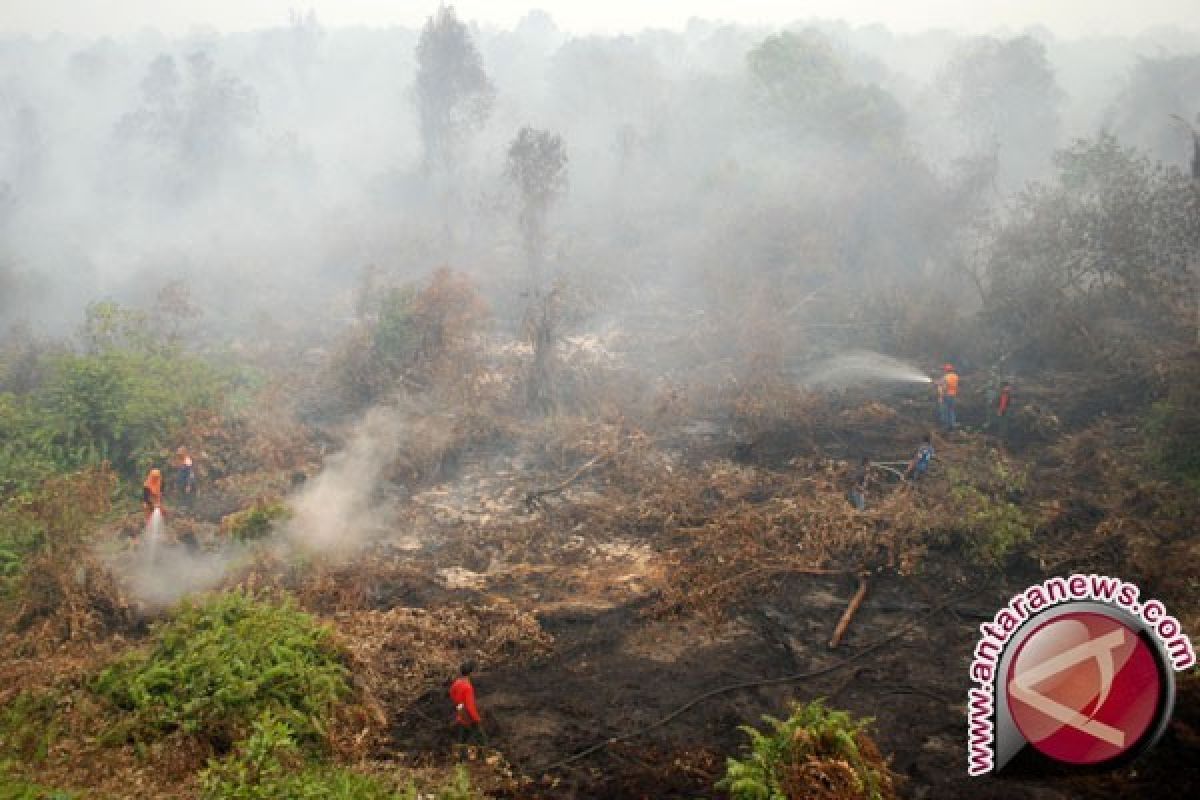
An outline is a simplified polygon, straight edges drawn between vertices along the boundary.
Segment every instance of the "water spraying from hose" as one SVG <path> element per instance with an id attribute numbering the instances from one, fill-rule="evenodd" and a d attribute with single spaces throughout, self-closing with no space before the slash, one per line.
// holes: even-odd
<path id="1" fill-rule="evenodd" d="M 912 364 L 873 351 L 854 351 L 813 364 L 800 378 L 799 383 L 806 388 L 839 388 L 872 383 L 932 383 L 932 378 Z"/>
<path id="2" fill-rule="evenodd" d="M 156 554 L 161 544 L 164 530 L 164 524 L 162 510 L 156 507 L 147 521 L 145 531 L 145 538 L 148 556 L 152 560 Z"/>

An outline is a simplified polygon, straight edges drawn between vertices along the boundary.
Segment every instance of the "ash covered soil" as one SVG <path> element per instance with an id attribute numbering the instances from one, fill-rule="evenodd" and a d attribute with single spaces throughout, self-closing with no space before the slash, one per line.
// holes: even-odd
<path id="1" fill-rule="evenodd" d="M 899 777 L 902 797 L 930 798 L 1171 797 L 1187 796 L 1198 785 L 1195 682 L 1184 683 L 1174 725 L 1151 756 L 1119 771 L 1081 778 L 1041 773 L 996 779 L 965 778 L 967 666 L 979 629 L 1017 591 L 1048 576 L 1082 570 L 1126 576 L 1132 573 L 1184 603 L 1189 599 L 1173 592 L 1170 540 L 1148 546 L 1131 536 L 1082 547 L 1108 514 L 1081 497 L 1062 498 L 1057 481 L 1030 488 L 1020 502 L 1050 508 L 1041 525 L 1045 536 L 989 568 L 973 562 L 970 549 L 957 537 L 893 538 L 892 506 L 857 515 L 839 492 L 841 464 L 823 457 L 790 457 L 786 436 L 749 448 L 717 437 L 673 451 L 627 443 L 633 454 L 610 454 L 586 470 L 556 469 L 525 454 L 468 454 L 451 479 L 405 497 L 398 529 L 422 533 L 376 544 L 374 558 L 406 569 L 401 577 L 368 578 L 361 588 L 379 606 L 499 609 L 534 620 L 543 638 L 534 645 L 518 637 L 484 654 L 470 636 L 448 631 L 442 674 L 395 692 L 384 756 L 418 764 L 446 764 L 451 740 L 443 682 L 459 656 L 484 656 L 476 681 L 491 746 L 522 780 L 493 793 L 513 797 L 716 797 L 725 757 L 739 752 L 746 739 L 737 726 L 784 713 L 791 701 L 819 698 L 873 720 L 876 740 Z M 978 434 L 960 433 L 937 439 L 942 461 L 921 493 L 882 479 L 872 499 L 923 508 L 928 533 L 942 509 L 947 470 L 1000 443 Z M 863 576 L 869 585 L 865 599 L 836 649 L 829 639 Z M 810 528 L 789 512 L 789 504 L 807 505 L 806 498 L 831 517 Z M 872 446 L 899 452 L 907 431 L 922 427 L 918 419 L 901 420 L 895 442 L 877 436 Z M 579 454 L 570 465 L 596 462 Z"/>
<path id="2" fill-rule="evenodd" d="M 521 798 L 724 797 L 714 786 L 747 740 L 737 727 L 787 713 L 790 702 L 825 698 L 829 705 L 874 719 L 873 736 L 897 775 L 900 796 L 915 798 L 1183 797 L 1200 788 L 1198 681 L 1182 675 L 1174 723 L 1150 756 L 1118 770 L 1089 776 L 1019 773 L 999 779 L 966 779 L 966 704 L 969 656 L 984 622 L 1016 592 L 1051 575 L 1093 571 L 1137 581 L 1194 631 L 1198 606 L 1190 569 L 1197 556 L 1186 494 L 1133 479 L 1117 467 L 1123 428 L 1110 420 L 1048 442 L 1021 428 L 1004 440 L 970 429 L 933 437 L 938 455 L 929 477 L 916 488 L 879 469 L 864 513 L 854 510 L 844 496 L 851 452 L 901 460 L 926 429 L 927 403 L 909 396 L 879 400 L 849 394 L 823 399 L 797 395 L 805 410 L 764 421 L 750 434 L 724 421 L 685 415 L 643 427 L 620 417 L 533 423 L 459 448 L 417 476 L 405 451 L 385 461 L 365 487 L 373 513 L 354 546 L 298 561 L 275 548 L 276 536 L 226 569 L 220 586 L 285 592 L 333 627 L 348 656 L 355 685 L 378 711 L 378 726 L 356 739 L 356 758 L 371 768 L 443 771 L 457 763 L 446 685 L 463 659 L 479 662 L 475 680 L 489 744 L 467 761 L 475 785 L 489 796 Z M 323 476 L 349 463 L 321 457 L 310 443 L 300 449 L 308 486 L 285 458 L 275 470 L 236 471 L 206 486 L 192 508 L 175 513 L 164 554 L 196 550 L 203 559 L 229 553 L 227 511 L 281 496 L 302 512 Z M 79 657 L 25 658 L 18 683 L 35 686 L 60 669 L 77 675 L 142 642 L 158 610 L 129 602 Z M 988 533 L 968 526 L 965 487 L 1021 508 L 1031 535 L 993 556 L 980 548 Z M 150 797 L 192 796 L 129 754 L 112 779 L 83 778 L 64 756 L 58 783 L 124 790 L 134 774 Z M 836 648 L 829 645 L 838 622 L 864 579 L 868 590 Z M 118 550 L 108 564 L 127 582 L 137 550 Z M 85 748 L 73 763 L 106 757 Z"/>

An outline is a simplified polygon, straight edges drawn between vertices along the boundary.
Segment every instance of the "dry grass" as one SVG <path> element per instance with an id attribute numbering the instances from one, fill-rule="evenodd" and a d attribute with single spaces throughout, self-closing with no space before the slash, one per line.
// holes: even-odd
<path id="1" fill-rule="evenodd" d="M 332 619 L 341 645 L 350 653 L 355 679 L 369 697 L 378 698 L 377 709 L 402 710 L 431 690 L 440 688 L 455 675 L 460 664 L 467 659 L 475 660 L 482 668 L 502 664 L 512 666 L 549 652 L 552 642 L 533 616 L 508 606 L 457 606 L 431 609 L 395 608 L 384 611 L 337 612 Z"/>

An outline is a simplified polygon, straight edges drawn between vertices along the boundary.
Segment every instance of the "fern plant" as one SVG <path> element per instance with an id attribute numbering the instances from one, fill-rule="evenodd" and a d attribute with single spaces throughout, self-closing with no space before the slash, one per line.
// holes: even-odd
<path id="1" fill-rule="evenodd" d="M 212 760 L 199 777 L 203 800 L 476 800 L 480 797 L 472 788 L 468 772 L 459 765 L 448 783 L 432 790 L 420 791 L 411 783 L 402 791 L 398 791 L 385 780 L 342 767 L 309 759 L 298 744 L 289 726 L 270 712 L 265 712 L 254 721 L 252 732 L 230 755 L 220 760 Z"/>
<path id="2" fill-rule="evenodd" d="M 251 734 L 225 759 L 211 761 L 200 777 L 203 800 L 393 800 L 395 793 L 380 780 L 339 767 L 308 762 L 288 725 L 267 710 L 255 720 Z"/>
<path id="3" fill-rule="evenodd" d="M 327 629 L 289 603 L 262 602 L 243 592 L 230 592 L 196 605 L 185 603 L 173 619 L 157 628 L 153 650 L 122 659 L 103 671 L 93 683 L 93 689 L 133 715 L 120 721 L 112 733 L 118 738 L 152 738 L 178 729 L 201 738 L 220 751 L 244 737 L 263 712 L 271 712 L 301 744 L 319 749 L 325 739 L 325 726 L 337 702 L 349 694 L 347 671 Z"/>
<path id="4" fill-rule="evenodd" d="M 840 785 L 850 792 L 843 796 L 871 800 L 888 800 L 894 796 L 891 775 L 865 734 L 872 720 L 854 718 L 847 712 L 828 708 L 818 699 L 808 704 L 795 704 L 789 717 L 783 720 L 765 715 L 766 728 L 762 731 L 751 726 L 739 726 L 749 739 L 744 758 L 728 758 L 724 777 L 716 787 L 727 790 L 734 800 L 803 800 L 815 793 L 804 784 L 809 781 L 818 780 L 826 793 L 831 785 Z"/>
<path id="5" fill-rule="evenodd" d="M 291 517 L 293 512 L 280 501 L 260 499 L 250 508 L 228 515 L 222 522 L 223 527 L 234 540 L 246 542 L 263 538 L 270 534 L 276 524 Z"/>

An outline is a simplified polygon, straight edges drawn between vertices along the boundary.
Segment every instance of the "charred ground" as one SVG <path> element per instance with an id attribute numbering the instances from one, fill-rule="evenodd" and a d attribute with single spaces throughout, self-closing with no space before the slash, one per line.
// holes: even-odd
<path id="1" fill-rule="evenodd" d="M 736 727 L 784 710 L 790 700 L 817 698 L 875 720 L 876 739 L 907 797 L 1107 797 L 1116 790 L 1166 798 L 1195 783 L 1196 681 L 1184 674 L 1176 722 L 1153 755 L 1118 773 L 1085 778 L 1039 775 L 967 783 L 964 777 L 966 667 L 979 627 L 1012 593 L 1046 576 L 1075 571 L 1120 575 L 1159 597 L 1191 627 L 1197 612 L 1194 580 L 1178 565 L 1195 561 L 1195 495 L 1147 474 L 1137 418 L 1072 410 L 1057 388 L 1024 384 L 1020 415 L 1005 437 L 975 430 L 983 414 L 974 389 L 963 397 L 964 430 L 934 437 L 939 456 L 929 480 L 914 488 L 881 470 L 866 513 L 856 513 L 845 499 L 846 462 L 857 453 L 901 461 L 928 425 L 932 405 L 922 392 L 812 392 L 766 382 L 738 390 L 674 388 L 657 402 L 588 415 L 495 416 L 484 424 L 485 406 L 433 414 L 400 405 L 407 425 L 368 496 L 388 514 L 343 548 L 306 555 L 270 546 L 290 523 L 273 522 L 261 543 L 235 544 L 227 513 L 298 497 L 327 468 L 320 443 L 346 448 L 351 426 L 260 428 L 231 435 L 220 418 L 197 421 L 193 439 L 213 467 L 193 508 L 178 511 L 169 524 L 203 552 L 236 553 L 220 582 L 270 596 L 289 595 L 332 627 L 346 654 L 360 710 L 332 733 L 341 759 L 373 774 L 439 774 L 453 763 L 444 686 L 460 660 L 474 657 L 491 749 L 470 767 L 480 789 L 499 797 L 707 797 L 744 740 Z M 166 612 L 145 605 L 128 583 L 128 552 L 113 549 L 141 523 L 139 513 L 33 562 L 14 595 L 19 609 L 7 638 L 8 702 L 21 693 L 54 692 L 57 735 L 21 771 L 44 783 L 161 797 L 195 793 L 195 772 L 218 745 L 177 738 L 172 747 L 121 744 L 106 736 L 105 705 L 88 691 L 90 674 L 148 637 L 148 623 Z M 869 591 L 838 648 L 828 646 L 834 627 L 863 578 Z M 73 552 L 89 566 L 81 583 Z M 165 553 L 188 551 L 182 539 Z M 1020 511 L 1014 523 L 999 506 Z M 601 380 L 583 368 L 578 380 Z"/>

